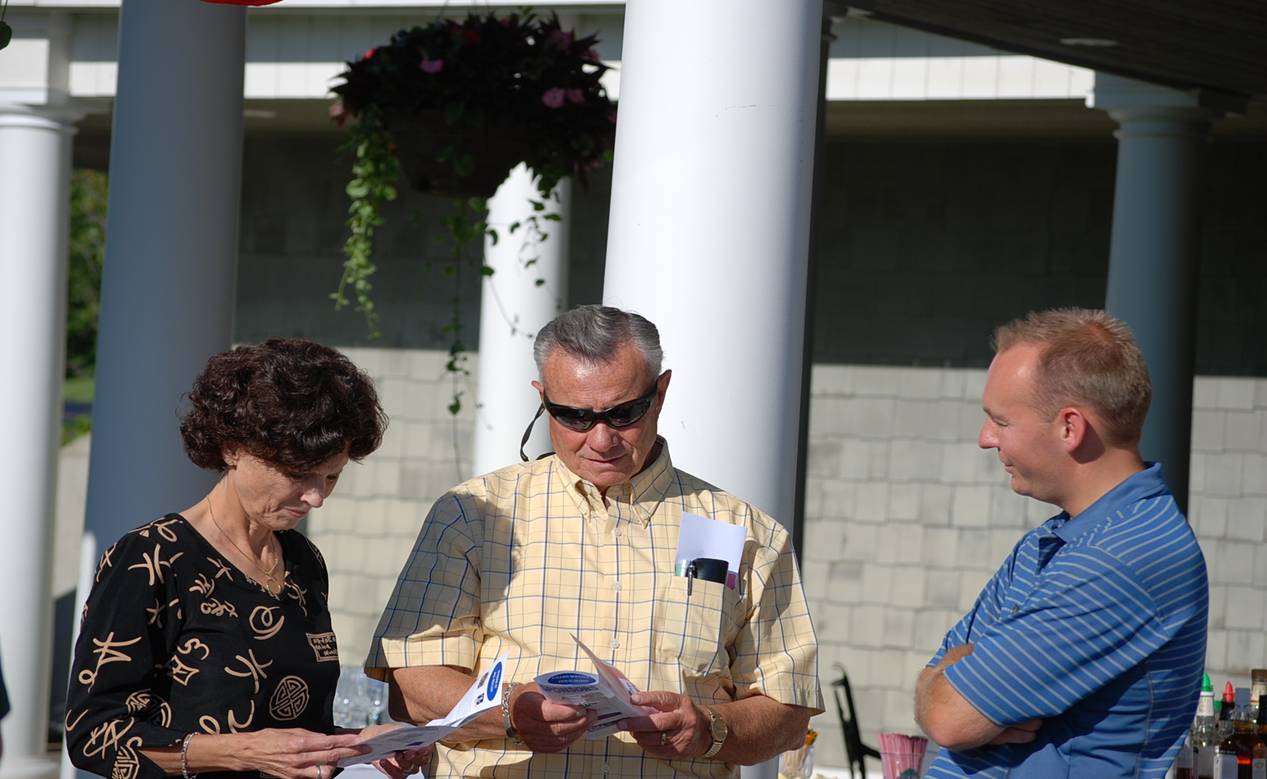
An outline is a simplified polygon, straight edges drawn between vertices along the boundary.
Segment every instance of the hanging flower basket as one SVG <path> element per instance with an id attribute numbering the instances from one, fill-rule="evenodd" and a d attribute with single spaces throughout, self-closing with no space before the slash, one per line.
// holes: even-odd
<path id="1" fill-rule="evenodd" d="M 339 124 L 350 118 L 373 121 L 376 113 L 389 134 L 411 185 L 427 191 L 489 195 L 497 187 L 488 183 L 522 161 L 541 177 L 541 194 L 547 195 L 561 177 L 578 176 L 584 184 L 585 174 L 609 158 L 614 134 L 614 108 L 600 81 L 605 68 L 594 49 L 595 36 L 581 38 L 562 29 L 556 16 L 541 18 L 532 14 L 490 15 L 469 14 L 462 22 L 442 19 L 395 33 L 387 44 L 373 48 L 349 65 L 332 91 L 339 97 L 331 113 Z M 458 180 L 477 178 L 469 187 Z M 433 165 L 425 162 L 431 152 Z"/>
<path id="2" fill-rule="evenodd" d="M 463 130 L 445 123 L 443 112 L 432 109 L 409 113 L 390 113 L 384 116 L 384 123 L 394 142 L 395 153 L 405 180 L 415 190 L 448 196 L 490 198 L 515 166 L 524 158 L 525 152 L 513 128 L 502 125 L 479 124 Z"/>
<path id="3" fill-rule="evenodd" d="M 377 317 L 371 294 L 373 234 L 382 221 L 379 207 L 397 197 L 396 186 L 402 171 L 411 188 L 453 196 L 456 213 L 445 220 L 455 259 L 461 259 L 462 248 L 484 238 L 496 242 L 500 236 L 486 224 L 486 202 L 517 163 L 524 162 L 534 174 L 540 199 L 531 199 L 531 215 L 507 228 L 511 234 L 521 226 L 541 237 L 540 220 L 559 220 L 549 207 L 560 179 L 571 176 L 584 186 L 589 172 L 610 159 L 617 113 L 600 80 L 607 67 L 599 59 L 596 36 L 581 37 L 562 29 L 555 14 L 546 19 L 529 12 L 505 16 L 469 14 L 463 21 L 441 19 L 395 33 L 389 41 L 349 63 L 332 91 L 338 96 L 329 113 L 340 128 L 347 124 L 354 157 L 352 177 L 346 189 L 350 202 L 343 274 L 333 298 L 339 308 L 352 296 L 374 335 Z M 462 358 L 459 312 L 454 312 L 450 368 Z M 447 267 L 456 278 L 460 262 Z"/>

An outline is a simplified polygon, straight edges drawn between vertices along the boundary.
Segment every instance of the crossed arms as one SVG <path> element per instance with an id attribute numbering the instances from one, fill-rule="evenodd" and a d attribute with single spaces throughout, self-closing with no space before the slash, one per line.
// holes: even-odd
<path id="1" fill-rule="evenodd" d="M 956 690 L 943 673 L 946 668 L 973 652 L 972 644 L 962 644 L 949 649 L 937 665 L 925 668 L 918 678 L 916 686 L 915 711 L 916 720 L 925 733 L 938 744 L 953 751 L 963 751 L 981 746 L 1014 743 L 1027 743 L 1033 740 L 1043 720 L 1036 718 L 1010 725 L 997 724 L 982 714 Z"/>

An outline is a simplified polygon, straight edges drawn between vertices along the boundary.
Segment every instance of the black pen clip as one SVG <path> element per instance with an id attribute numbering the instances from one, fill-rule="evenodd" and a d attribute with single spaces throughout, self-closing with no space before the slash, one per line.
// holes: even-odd
<path id="1" fill-rule="evenodd" d="M 687 596 L 690 597 L 693 589 L 693 582 L 697 575 L 695 562 L 692 561 L 688 563 L 685 574 L 687 579 Z"/>

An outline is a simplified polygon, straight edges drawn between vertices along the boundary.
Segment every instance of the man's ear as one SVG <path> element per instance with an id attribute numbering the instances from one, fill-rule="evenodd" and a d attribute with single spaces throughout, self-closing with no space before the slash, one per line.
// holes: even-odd
<path id="1" fill-rule="evenodd" d="M 667 393 L 667 389 L 671 380 L 672 370 L 665 370 L 658 380 L 657 401 L 657 406 L 662 407 Z"/>
<path id="2" fill-rule="evenodd" d="M 1060 427 L 1059 431 L 1063 448 L 1068 452 L 1074 452 L 1082 446 L 1090 430 L 1090 421 L 1081 410 L 1075 407 L 1062 407 L 1057 414 L 1057 420 Z"/>
<path id="3" fill-rule="evenodd" d="M 544 401 L 544 387 L 539 380 L 531 380 L 531 385 L 539 394 L 542 400 Z"/>

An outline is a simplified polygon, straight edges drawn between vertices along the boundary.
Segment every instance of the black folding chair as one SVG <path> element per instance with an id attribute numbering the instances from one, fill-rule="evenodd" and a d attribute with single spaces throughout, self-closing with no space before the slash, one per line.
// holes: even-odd
<path id="1" fill-rule="evenodd" d="M 840 678 L 832 683 L 836 706 L 841 724 L 851 779 L 866 779 L 865 757 L 880 759 L 880 753 L 874 748 L 862 743 L 856 710 L 849 681 L 843 667 L 838 664 L 834 667 L 840 672 Z M 860 774 L 855 775 L 855 766 Z"/>

